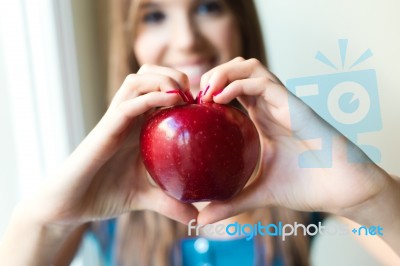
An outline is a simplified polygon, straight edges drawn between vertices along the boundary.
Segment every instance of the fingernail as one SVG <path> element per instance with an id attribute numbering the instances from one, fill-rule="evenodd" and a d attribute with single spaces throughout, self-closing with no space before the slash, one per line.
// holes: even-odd
<path id="1" fill-rule="evenodd" d="M 208 85 L 205 90 L 204 94 L 202 95 L 206 95 L 210 87 L 210 85 Z"/>
<path id="2" fill-rule="evenodd" d="M 175 89 L 176 90 L 172 90 L 166 91 L 166 93 L 171 94 L 179 94 L 179 90 Z"/>
<path id="3" fill-rule="evenodd" d="M 223 90 L 222 88 L 221 90 L 219 90 L 215 91 L 212 95 L 214 97 L 220 94 Z"/>
<path id="4" fill-rule="evenodd" d="M 203 95 L 203 91 L 201 90 L 200 90 L 196 99 L 197 104 L 200 104 L 202 102 L 201 99 Z"/>
<path id="5" fill-rule="evenodd" d="M 195 101 L 191 92 L 189 91 L 191 90 L 187 90 L 186 92 L 185 90 L 185 94 L 188 99 L 191 103 L 194 103 Z"/>
<path id="6" fill-rule="evenodd" d="M 190 103 L 190 101 L 188 97 L 182 90 L 176 89 L 174 90 L 165 91 L 167 92 L 165 93 L 172 94 L 179 94 L 183 101 L 188 102 L 186 103 Z"/>

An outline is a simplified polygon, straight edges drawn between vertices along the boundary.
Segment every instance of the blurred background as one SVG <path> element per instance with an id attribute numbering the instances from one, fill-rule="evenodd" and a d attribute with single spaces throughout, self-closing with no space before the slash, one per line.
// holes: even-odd
<path id="1" fill-rule="evenodd" d="M 19 199 L 35 190 L 44 179 L 51 178 L 51 174 L 97 122 L 106 108 L 105 98 L 107 53 L 107 8 L 104 0 L 65 0 L 55 1 L 49 0 L 29 1 L 0 0 L 0 237 L 3 234 L 13 209 Z M 358 107 L 367 98 L 371 107 L 375 106 L 374 115 L 361 116 L 364 126 L 355 126 L 352 130 L 356 135 L 357 143 L 372 145 L 380 151 L 379 165 L 387 171 L 396 175 L 400 175 L 399 153 L 400 143 L 397 138 L 400 134 L 400 70 L 400 2 L 396 0 L 347 0 L 295 1 L 256 0 L 264 33 L 270 68 L 286 85 L 289 79 L 300 84 L 301 78 L 308 81 L 307 88 L 318 85 L 323 90 L 324 75 L 334 76 L 339 85 L 342 72 L 373 70 L 375 83 L 371 88 L 355 77 L 350 82 L 357 83 L 366 91 L 358 96 Z M 312 259 L 314 265 L 393 265 L 393 254 L 384 250 L 371 249 L 369 243 L 380 239 L 368 237 L 355 239 L 351 236 L 318 236 L 313 246 Z M 340 118 L 341 106 L 329 110 L 333 118 Z M 321 93 L 316 99 L 324 103 L 329 102 L 328 95 Z M 326 223 L 337 224 L 345 222 L 341 219 L 332 217 Z M 359 60 L 359 64 L 354 64 L 363 55 L 365 60 Z M 75 266 L 83 262 L 75 261 Z"/>

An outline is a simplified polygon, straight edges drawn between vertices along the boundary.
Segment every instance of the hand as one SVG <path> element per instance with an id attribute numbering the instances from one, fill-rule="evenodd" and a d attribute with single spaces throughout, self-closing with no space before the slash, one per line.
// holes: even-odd
<path id="1" fill-rule="evenodd" d="M 145 65 L 137 73 L 128 76 L 115 96 L 109 108 L 101 120 L 63 165 L 54 180 L 38 193 L 29 204 L 37 217 L 44 221 L 56 224 L 80 224 L 90 221 L 109 218 L 134 210 L 147 209 L 155 211 L 180 222 L 186 223 L 197 216 L 197 209 L 192 205 L 182 203 L 168 196 L 158 188 L 150 184 L 139 154 L 139 135 L 144 113 L 160 106 L 170 106 L 181 100 L 178 94 L 165 93 L 179 88 L 184 91 L 188 90 L 188 79 L 186 75 L 172 69 Z"/>
<path id="2" fill-rule="evenodd" d="M 211 70 L 202 77 L 201 84 L 202 89 L 210 85 L 207 92 L 201 100 L 225 104 L 237 98 L 247 111 L 257 127 L 262 142 L 261 165 L 257 178 L 235 197 L 227 202 L 212 202 L 200 212 L 198 219 L 199 224 L 211 223 L 232 216 L 245 211 L 269 205 L 276 205 L 303 211 L 323 211 L 337 213 L 344 212 L 372 198 L 385 188 L 387 179 L 384 172 L 367 158 L 364 153 L 323 120 L 307 106 L 289 92 L 275 76 L 271 73 L 258 61 L 254 59 L 246 60 L 238 58 Z M 325 159 L 319 151 L 319 143 L 311 142 L 306 140 L 310 129 L 316 131 L 317 136 L 332 136 L 332 167 L 325 167 Z M 305 151 L 309 151 L 317 166 L 313 168 L 303 168 L 299 166 L 299 156 Z M 347 156 L 349 150 L 351 157 L 366 162 L 357 164 L 348 162 Z"/>

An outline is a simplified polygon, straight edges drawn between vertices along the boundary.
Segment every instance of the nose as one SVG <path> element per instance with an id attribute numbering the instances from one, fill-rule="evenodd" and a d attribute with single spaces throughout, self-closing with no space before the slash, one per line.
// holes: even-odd
<path id="1" fill-rule="evenodd" d="M 193 20 L 189 14 L 184 14 L 186 15 L 176 16 L 173 31 L 172 37 L 170 40 L 172 46 L 180 50 L 185 51 L 189 51 L 194 49 L 199 42 L 201 38 L 198 28 Z"/>

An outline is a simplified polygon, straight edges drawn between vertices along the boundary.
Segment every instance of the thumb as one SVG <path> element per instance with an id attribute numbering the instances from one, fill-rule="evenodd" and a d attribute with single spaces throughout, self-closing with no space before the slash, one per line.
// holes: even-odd
<path id="1" fill-rule="evenodd" d="M 249 211 L 257 208 L 264 207 L 272 203 L 272 193 L 269 192 L 268 189 L 263 188 L 261 184 L 261 178 L 257 178 L 255 181 L 244 189 L 237 195 L 233 198 L 227 201 L 219 202 L 212 202 L 205 207 L 205 208 L 201 210 L 197 218 L 197 222 L 202 225 L 215 223 L 215 222 L 234 216 L 243 212 Z"/>
<path id="2" fill-rule="evenodd" d="M 186 225 L 190 222 L 190 220 L 196 219 L 198 212 L 197 208 L 193 205 L 188 203 L 184 203 L 177 200 L 171 197 L 164 193 L 161 189 L 157 188 L 151 188 L 147 194 L 146 192 L 146 197 L 145 201 L 142 205 L 143 208 L 157 212 L 169 218 Z"/>

